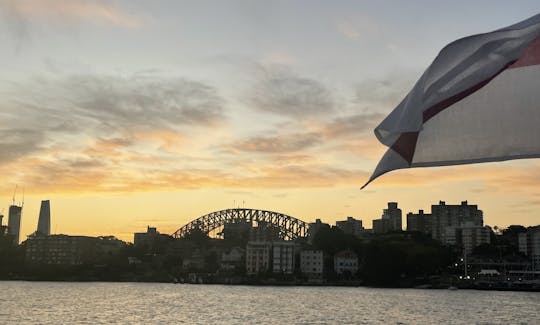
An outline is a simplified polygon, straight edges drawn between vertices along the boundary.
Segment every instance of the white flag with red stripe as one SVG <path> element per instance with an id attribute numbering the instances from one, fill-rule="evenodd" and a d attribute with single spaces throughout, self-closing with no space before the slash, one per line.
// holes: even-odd
<path id="1" fill-rule="evenodd" d="M 375 129 L 375 134 L 380 141 L 389 148 L 377 166 L 373 174 L 364 187 L 380 175 L 393 170 L 414 167 L 441 166 L 540 157 L 540 14 L 520 23 L 488 33 L 476 35 L 457 40 L 443 48 L 406 97 Z"/>

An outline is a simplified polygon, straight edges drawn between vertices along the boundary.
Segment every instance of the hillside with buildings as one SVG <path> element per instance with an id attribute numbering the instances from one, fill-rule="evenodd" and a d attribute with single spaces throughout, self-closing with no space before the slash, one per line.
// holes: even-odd
<path id="1" fill-rule="evenodd" d="M 484 225 L 483 211 L 465 201 L 452 206 L 443 201 L 431 206 L 431 212 L 407 213 L 403 230 L 403 213 L 396 202 L 389 202 L 379 219 L 374 219 L 372 229 L 365 228 L 361 220 L 351 217 L 331 225 L 319 219 L 309 225 L 307 235 L 290 239 L 279 222 L 250 222 L 232 219 L 224 224 L 213 238 L 196 226 L 180 237 L 162 234 L 154 227 L 147 227 L 146 232 L 134 233 L 134 243 L 127 243 L 110 236 L 92 237 L 50 233 L 50 201 L 42 201 L 36 231 L 19 244 L 18 224 L 20 220 L 22 206 L 10 206 L 7 227 L 0 218 L 0 278 L 5 279 L 100 281 L 150 281 L 206 283 L 257 284 L 363 285 L 402 287 L 447 287 L 451 286 L 534 290 L 540 288 L 540 227 L 511 226 L 503 230 Z"/>

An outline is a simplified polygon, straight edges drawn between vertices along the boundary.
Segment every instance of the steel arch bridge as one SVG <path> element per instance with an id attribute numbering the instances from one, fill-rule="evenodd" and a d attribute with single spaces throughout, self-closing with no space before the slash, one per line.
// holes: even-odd
<path id="1" fill-rule="evenodd" d="M 265 222 L 279 228 L 281 238 L 291 240 L 308 236 L 309 224 L 299 219 L 280 213 L 271 211 L 243 208 L 237 208 L 235 209 L 229 209 L 213 212 L 198 218 L 185 225 L 171 235 L 175 238 L 183 238 L 193 230 L 198 229 L 207 234 L 214 230 L 219 228 L 229 223 L 245 222 L 251 225 L 255 223 Z"/>

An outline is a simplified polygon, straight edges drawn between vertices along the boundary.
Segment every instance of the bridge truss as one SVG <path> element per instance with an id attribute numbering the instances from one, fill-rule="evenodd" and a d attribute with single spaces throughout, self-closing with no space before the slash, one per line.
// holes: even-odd
<path id="1" fill-rule="evenodd" d="M 281 213 L 270 211 L 254 209 L 239 208 L 235 209 L 229 209 L 213 212 L 198 218 L 185 225 L 171 235 L 176 238 L 183 238 L 193 230 L 198 229 L 207 234 L 214 230 L 224 226 L 224 224 L 245 222 L 253 226 L 262 222 L 278 227 L 280 232 L 280 238 L 288 240 L 293 240 L 302 237 L 306 237 L 308 234 L 309 225 L 301 220 Z"/>

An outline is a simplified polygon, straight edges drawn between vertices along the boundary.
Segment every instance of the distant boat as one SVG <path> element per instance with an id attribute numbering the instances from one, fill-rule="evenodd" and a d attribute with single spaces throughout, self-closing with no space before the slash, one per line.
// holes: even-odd
<path id="1" fill-rule="evenodd" d="M 458 290 L 458 288 L 454 286 L 450 286 L 449 285 L 448 290 Z"/>

